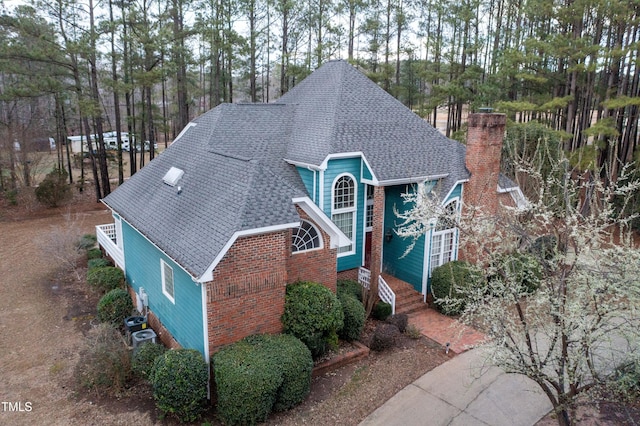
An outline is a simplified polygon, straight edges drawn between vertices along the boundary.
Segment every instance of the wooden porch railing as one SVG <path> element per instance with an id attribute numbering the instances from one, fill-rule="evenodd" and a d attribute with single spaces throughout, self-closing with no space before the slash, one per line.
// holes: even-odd
<path id="1" fill-rule="evenodd" d="M 394 292 L 391 288 L 380 275 L 378 278 L 378 295 L 381 300 L 385 302 L 390 304 L 392 308 L 392 314 L 395 314 L 395 308 L 396 296 Z M 370 270 L 360 266 L 358 273 L 358 280 L 361 285 L 368 290 L 370 289 L 371 274 Z"/>

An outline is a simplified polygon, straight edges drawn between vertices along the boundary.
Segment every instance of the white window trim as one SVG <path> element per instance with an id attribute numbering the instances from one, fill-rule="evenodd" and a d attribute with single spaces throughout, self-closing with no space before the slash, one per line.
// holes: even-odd
<path id="1" fill-rule="evenodd" d="M 175 275 L 173 272 L 173 268 L 166 262 L 162 259 L 160 259 L 161 273 L 162 291 L 165 296 L 175 305 Z M 165 266 L 171 269 L 172 273 L 173 295 L 172 295 L 167 291 L 166 284 L 165 270 Z"/>
<path id="2" fill-rule="evenodd" d="M 440 266 L 451 261 L 457 260 L 458 250 L 458 228 L 456 225 L 455 227 L 439 230 L 434 229 L 429 240 L 429 249 L 427 253 L 429 261 L 428 277 L 432 277 L 432 272 L 435 267 Z M 441 243 L 439 256 L 440 264 L 434 266 L 432 262 L 433 240 L 435 236 L 441 236 Z M 452 234 L 452 247 L 450 255 L 447 261 L 443 261 L 444 247 L 444 239 L 446 234 Z M 444 210 L 453 203 L 456 203 L 456 215 L 455 219 L 456 223 L 460 220 L 460 212 L 461 208 L 460 197 L 456 197 L 447 201 L 444 205 Z M 437 222 L 434 223 L 434 228 L 437 227 Z"/>
<path id="3" fill-rule="evenodd" d="M 314 247 L 314 248 L 295 251 L 293 251 L 293 246 L 292 249 L 292 255 L 298 255 L 296 254 L 306 253 L 314 251 L 321 250 L 324 248 L 324 243 L 323 239 L 322 234 L 318 228 L 312 222 L 302 219 L 301 222 L 300 226 L 301 228 L 303 222 L 308 223 L 316 232 L 318 236 L 319 242 L 319 243 L 318 247 Z M 293 239 L 293 233 L 296 232 L 297 228 L 292 230 L 292 237 Z"/>
<path id="4" fill-rule="evenodd" d="M 331 187 L 331 218 L 333 222 L 333 215 L 344 213 L 352 213 L 352 238 L 350 238 L 352 250 L 336 254 L 340 257 L 352 255 L 356 253 L 356 245 L 357 225 L 356 227 L 357 219 L 358 189 L 358 184 L 355 176 L 350 173 L 341 173 L 334 178 Z M 351 178 L 354 184 L 354 206 L 352 207 L 337 209 L 334 208 L 335 204 L 335 186 L 339 179 L 345 176 Z"/>

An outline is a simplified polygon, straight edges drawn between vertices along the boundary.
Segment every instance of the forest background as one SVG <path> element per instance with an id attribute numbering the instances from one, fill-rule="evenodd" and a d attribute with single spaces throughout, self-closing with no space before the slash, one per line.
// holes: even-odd
<path id="1" fill-rule="evenodd" d="M 223 102 L 269 102 L 281 96 L 324 62 L 339 58 L 348 59 L 380 86 L 432 124 L 445 123 L 440 129 L 449 137 L 464 140 L 466 112 L 487 108 L 506 113 L 524 151 L 552 143 L 608 180 L 616 180 L 624 164 L 634 167 L 638 151 L 640 27 L 639 0 L 272 0 L 39 0 L 0 3 L 0 189 L 6 192 L 38 184 L 32 172 L 38 141 L 50 137 L 62 142 L 70 135 L 84 135 L 89 141 L 88 157 L 98 200 L 112 191 L 108 161 L 115 162 L 118 184 L 158 153 L 152 143 L 139 149 L 108 151 L 101 135 L 112 130 L 120 140 L 125 134 L 166 147 L 192 119 Z M 57 169 L 66 169 L 72 182 L 72 156 L 68 144 L 56 143 Z"/>

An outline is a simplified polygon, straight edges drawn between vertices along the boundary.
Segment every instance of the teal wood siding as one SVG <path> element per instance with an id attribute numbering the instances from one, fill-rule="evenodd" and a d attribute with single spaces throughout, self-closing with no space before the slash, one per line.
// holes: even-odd
<path id="1" fill-rule="evenodd" d="M 204 356 L 204 337 L 201 287 L 192 281 L 189 275 L 127 223 L 123 221 L 122 226 L 125 245 L 126 278 L 128 282 L 136 292 L 142 286 L 148 295 L 149 307 L 181 346 L 199 350 Z M 174 280 L 174 293 L 175 305 L 162 293 L 161 268 L 161 258 L 172 267 Z"/>
<path id="2" fill-rule="evenodd" d="M 332 215 L 332 199 L 333 183 L 336 177 L 344 173 L 350 173 L 356 181 L 357 194 L 355 219 L 356 223 L 355 234 L 355 254 L 349 255 L 339 255 L 337 262 L 337 270 L 342 271 L 355 268 L 362 266 L 363 254 L 363 226 L 365 187 L 361 182 L 361 157 L 353 158 L 329 160 L 324 176 L 323 210 L 330 219 Z"/>
<path id="3" fill-rule="evenodd" d="M 365 159 L 361 160 L 362 164 L 361 166 L 362 172 L 362 179 L 372 180 L 373 178 L 373 173 L 370 171 L 365 162 L 364 160 Z"/>
<path id="4" fill-rule="evenodd" d="M 443 204 L 446 204 L 452 200 L 458 198 L 459 207 L 460 209 L 460 203 L 462 203 L 462 192 L 463 184 L 459 183 L 451 192 L 448 197 Z M 431 268 L 431 255 L 430 257 L 431 244 L 427 244 L 425 248 L 429 255 L 426 256 L 427 268 L 426 267 L 427 275 L 427 293 L 431 293 L 431 278 L 429 272 Z M 456 233 L 455 251 L 454 258 L 457 259 L 458 257 L 459 241 L 459 232 Z M 426 236 L 430 242 L 433 235 L 433 229 Z"/>
<path id="5" fill-rule="evenodd" d="M 317 198 L 317 194 L 314 190 L 314 182 L 316 173 L 312 171 L 305 168 L 300 167 L 296 167 L 297 170 L 306 188 L 309 195 L 313 202 L 317 204 L 318 202 Z"/>
<path id="6" fill-rule="evenodd" d="M 391 230 L 393 237 L 389 243 L 384 238 L 383 257 L 383 270 L 391 275 L 411 284 L 418 292 L 422 292 L 422 286 L 424 262 L 425 236 L 421 236 L 417 241 L 413 248 L 407 255 L 403 257 L 412 240 L 399 237 L 393 230 L 397 229 L 397 225 L 399 221 L 394 212 L 394 206 L 399 211 L 406 211 L 409 207 L 402 202 L 401 194 L 413 189 L 410 185 L 400 185 L 385 188 L 385 209 L 384 232 Z"/>

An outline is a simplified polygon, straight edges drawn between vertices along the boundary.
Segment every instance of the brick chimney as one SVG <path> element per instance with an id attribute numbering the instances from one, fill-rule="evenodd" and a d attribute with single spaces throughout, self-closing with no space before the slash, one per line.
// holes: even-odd
<path id="1" fill-rule="evenodd" d="M 483 212 L 490 214 L 496 214 L 499 206 L 497 189 L 500 167 L 501 153 L 506 122 L 506 115 L 497 113 L 473 113 L 468 115 L 468 127 L 465 164 L 471 176 L 464 189 L 464 203 L 469 206 L 481 208 Z"/>

